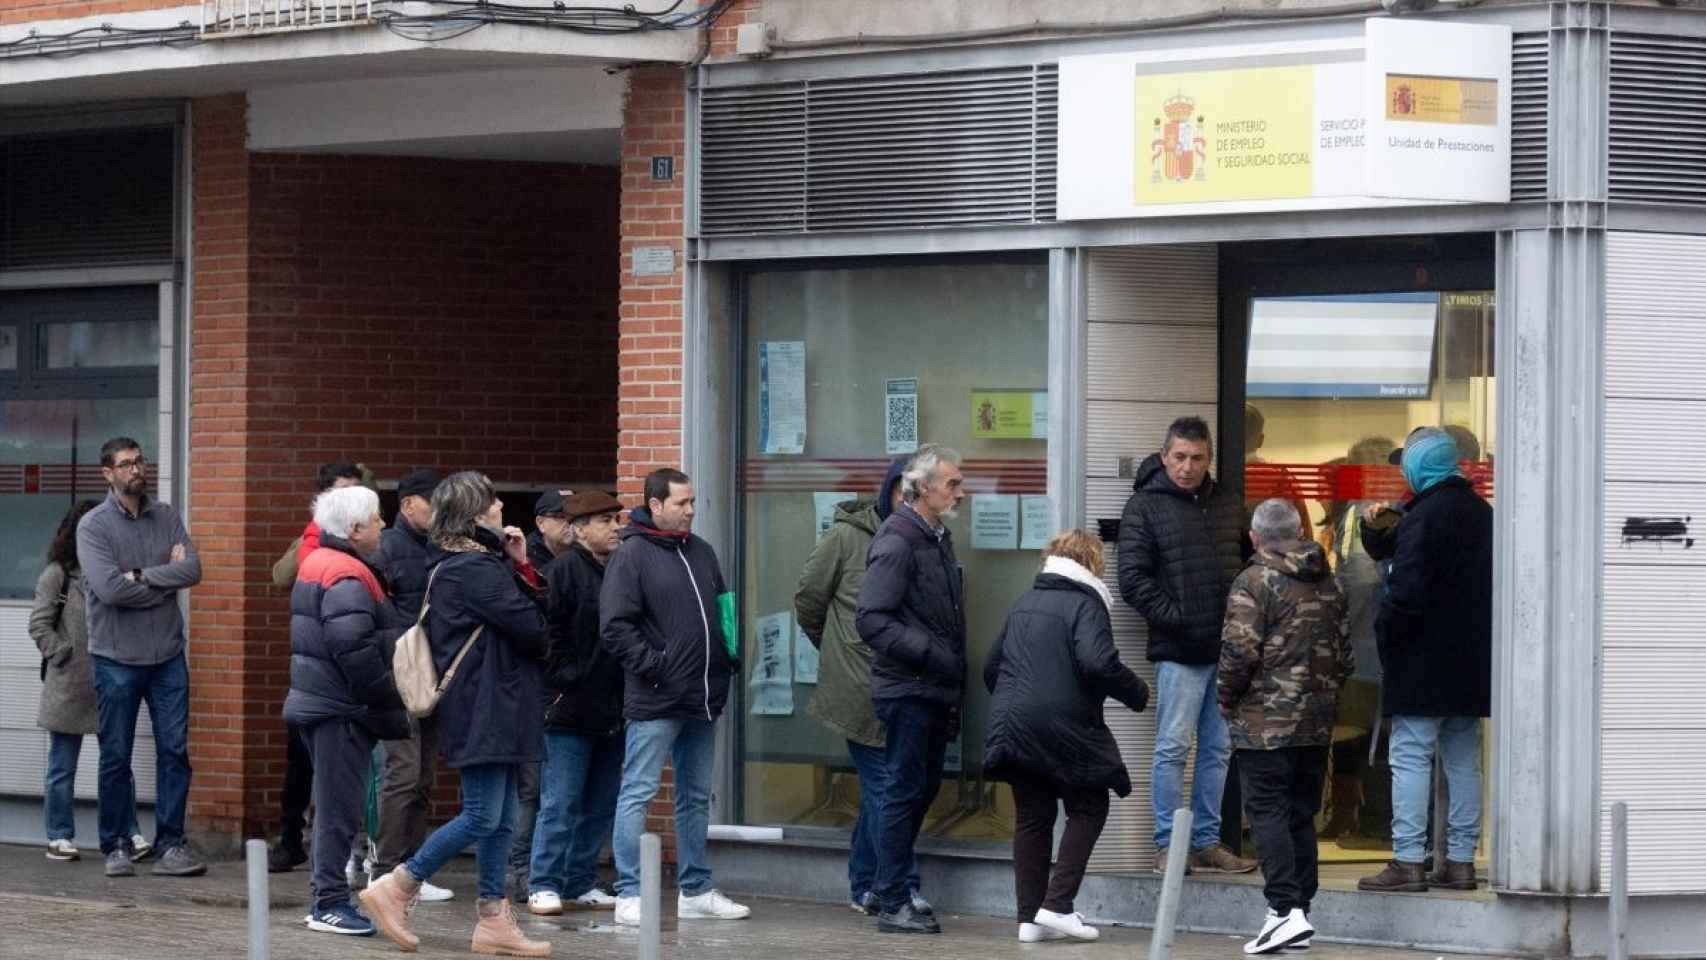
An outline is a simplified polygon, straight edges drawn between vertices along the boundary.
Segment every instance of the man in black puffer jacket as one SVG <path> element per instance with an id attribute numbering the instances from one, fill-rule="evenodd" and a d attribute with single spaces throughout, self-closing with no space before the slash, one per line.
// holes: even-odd
<path id="1" fill-rule="evenodd" d="M 725 638 L 720 611 L 725 587 L 717 556 L 710 544 L 690 532 L 696 500 L 691 480 L 679 470 L 661 469 L 648 474 L 644 488 L 647 505 L 634 510 L 606 572 L 599 600 L 600 632 L 604 643 L 624 667 L 625 758 L 612 846 L 617 870 L 615 922 L 620 925 L 640 925 L 639 844 L 648 805 L 657 792 L 665 759 L 673 759 L 678 870 L 678 916 L 682 919 L 741 919 L 751 912 L 714 889 L 706 852 L 716 721 L 724 707 L 734 666 L 733 645 Z"/>
<path id="2" fill-rule="evenodd" d="M 1147 659 L 1157 664 L 1155 698 L 1157 728 L 1152 780 L 1157 872 L 1164 872 L 1170 849 L 1173 813 L 1182 803 L 1184 768 L 1193 735 L 1198 746 L 1191 795 L 1192 825 L 1187 871 L 1245 873 L 1255 869 L 1255 861 L 1238 857 L 1220 843 L 1221 801 L 1231 753 L 1227 728 L 1215 704 L 1216 666 L 1220 656 L 1221 630 L 1230 588 L 1248 555 L 1243 504 L 1234 491 L 1217 484 L 1208 469 L 1214 455 L 1208 425 L 1198 417 L 1180 417 L 1169 426 L 1161 452 L 1143 460 L 1121 520 L 1118 545 L 1118 566 L 1120 594 L 1148 623 Z"/>
<path id="3" fill-rule="evenodd" d="M 882 806 L 873 892 L 877 899 L 879 932 L 940 933 L 936 919 L 911 897 L 908 882 L 916 838 L 930 804 L 939 789 L 947 744 L 957 736 L 966 662 L 966 637 L 963 575 L 943 520 L 953 517 L 965 494 L 956 451 L 928 444 L 915 454 L 902 476 L 902 504 L 882 523 L 870 546 L 855 613 L 855 629 L 875 653 L 871 668 L 872 701 L 886 728 L 885 758 L 890 784 Z"/>
<path id="4" fill-rule="evenodd" d="M 312 758 L 314 806 L 310 930 L 371 936 L 373 925 L 352 907 L 344 867 L 361 815 L 370 754 L 375 740 L 407 737 L 407 717 L 392 680 L 389 657 L 402 624 L 387 598 L 381 575 L 363 557 L 378 557 L 382 524 L 377 496 L 367 487 L 353 486 L 326 491 L 315 502 L 315 521 L 321 531 L 320 547 L 302 562 L 291 596 L 291 687 L 284 706 L 285 721 L 300 728 Z"/>

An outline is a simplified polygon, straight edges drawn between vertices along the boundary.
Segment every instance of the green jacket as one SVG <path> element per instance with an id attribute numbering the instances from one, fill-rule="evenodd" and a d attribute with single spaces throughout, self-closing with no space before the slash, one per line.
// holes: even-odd
<path id="1" fill-rule="evenodd" d="M 818 685 L 806 712 L 848 740 L 868 746 L 881 747 L 886 742 L 883 724 L 876 718 L 871 699 L 871 648 L 863 643 L 854 625 L 856 603 L 865 571 L 866 555 L 880 522 L 874 499 L 859 499 L 837 504 L 833 523 L 806 562 L 793 601 L 798 624 L 820 652 Z"/>

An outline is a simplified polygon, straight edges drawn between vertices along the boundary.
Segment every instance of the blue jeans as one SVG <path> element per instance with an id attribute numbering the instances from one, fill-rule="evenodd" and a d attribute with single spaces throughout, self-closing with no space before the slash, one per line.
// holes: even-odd
<path id="1" fill-rule="evenodd" d="M 49 731 L 50 741 L 48 763 L 44 785 L 44 813 L 47 840 L 63 839 L 70 840 L 75 839 L 75 779 L 84 738 L 84 734 L 67 734 Z M 133 806 L 126 836 L 140 834 Z"/>
<path id="2" fill-rule="evenodd" d="M 948 737 L 948 705 L 914 697 L 874 700 L 876 711 L 886 727 L 884 759 L 888 777 L 875 840 L 878 860 L 872 886 L 882 913 L 890 915 L 909 901 L 908 876 L 916 867 L 915 846 L 923 821 L 940 788 Z"/>
<path id="3" fill-rule="evenodd" d="M 1192 830 L 1190 849 L 1201 849 L 1219 842 L 1222 796 L 1230 758 L 1229 733 L 1216 703 L 1216 665 L 1188 665 L 1165 661 L 1157 663 L 1156 708 L 1157 728 L 1152 771 L 1152 801 L 1155 824 L 1154 841 L 1158 850 L 1170 848 L 1173 816 L 1182 801 L 1184 771 L 1193 736 L 1196 741 L 1196 762 L 1191 792 Z"/>
<path id="4" fill-rule="evenodd" d="M 423 882 L 431 879 L 445 864 L 471 846 L 475 848 L 478 896 L 482 899 L 503 899 L 505 895 L 505 874 L 516 805 L 517 764 L 478 764 L 461 768 L 461 809 L 456 817 L 433 832 L 404 866 L 412 877 Z"/>
<path id="5" fill-rule="evenodd" d="M 1392 770 L 1393 838 L 1394 859 L 1408 863 L 1424 863 L 1434 753 L 1437 745 L 1442 761 L 1448 794 L 1446 852 L 1449 860 L 1472 863 L 1479 836 L 1481 809 L 1481 720 L 1475 717 L 1429 717 L 1391 716 L 1390 765 Z"/>
<path id="6" fill-rule="evenodd" d="M 545 758 L 540 769 L 540 799 L 531 848 L 529 892 L 551 891 L 565 898 L 578 897 L 595 887 L 597 856 L 612 830 L 622 775 L 624 742 L 619 735 L 593 736 L 548 729 L 545 736 Z"/>
<path id="7" fill-rule="evenodd" d="M 874 887 L 877 860 L 881 810 L 888 788 L 888 770 L 885 760 L 885 749 L 848 741 L 847 746 L 859 778 L 860 799 L 858 816 L 852 834 L 849 852 L 848 870 L 851 901 L 857 903 Z M 921 887 L 915 852 L 909 863 L 907 881 L 910 892 L 917 892 Z"/>
<path id="8" fill-rule="evenodd" d="M 667 757 L 673 764 L 678 887 L 683 896 L 698 896 L 712 889 L 706 846 L 714 756 L 715 722 L 696 718 L 669 718 L 628 722 L 625 755 L 614 831 L 613 850 L 617 874 L 615 894 L 619 897 L 637 897 L 640 893 L 639 839 L 645 831 L 647 808 L 659 789 L 662 768 Z"/>
<path id="9" fill-rule="evenodd" d="M 93 657 L 98 709 L 98 736 L 100 751 L 98 797 L 100 846 L 104 855 L 128 841 L 135 821 L 135 787 L 131 764 L 137 718 L 143 701 L 149 708 L 156 747 L 156 848 L 162 852 L 184 843 L 185 810 L 192 776 L 187 749 L 188 705 L 188 672 L 183 654 L 166 661 L 152 666 L 131 666 L 100 656 Z"/>

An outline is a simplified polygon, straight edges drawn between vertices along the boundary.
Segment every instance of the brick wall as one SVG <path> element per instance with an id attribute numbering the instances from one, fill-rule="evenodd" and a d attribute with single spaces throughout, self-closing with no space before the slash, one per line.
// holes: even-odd
<path id="1" fill-rule="evenodd" d="M 0 25 L 45 20 L 76 19 L 117 13 L 171 8 L 185 5 L 185 0 L 0 0 Z"/>
<path id="2" fill-rule="evenodd" d="M 344 457 L 361 460 L 392 481 L 412 466 L 482 470 L 498 481 L 536 485 L 613 477 L 616 445 L 616 170 L 612 168 L 419 159 L 253 154 L 244 151 L 241 97 L 197 102 L 195 156 L 197 215 L 191 409 L 191 504 L 201 542 L 217 541 L 217 560 L 204 561 L 209 581 L 191 595 L 196 633 L 194 759 L 198 773 L 191 807 L 198 828 L 246 836 L 275 826 L 285 753 L 280 706 L 289 681 L 286 597 L 269 586 L 268 567 L 302 529 L 318 463 Z M 440 791 L 454 809 L 455 777 L 445 776 Z"/>

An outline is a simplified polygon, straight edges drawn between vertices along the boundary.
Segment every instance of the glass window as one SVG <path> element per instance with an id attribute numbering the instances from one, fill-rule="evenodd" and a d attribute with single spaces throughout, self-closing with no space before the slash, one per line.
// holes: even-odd
<path id="1" fill-rule="evenodd" d="M 158 365 L 159 347 L 159 321 L 153 316 L 129 320 L 79 320 L 44 323 L 37 327 L 38 366 L 45 371 L 90 368 L 153 367 Z"/>
<path id="2" fill-rule="evenodd" d="M 13 372 L 17 371 L 19 334 L 17 326 L 0 326 L 0 371 Z"/>
<path id="3" fill-rule="evenodd" d="M 809 679 L 816 662 L 793 623 L 793 599 L 800 573 L 817 540 L 819 526 L 842 500 L 874 497 L 892 455 L 916 441 L 946 443 L 962 452 L 969 499 L 949 525 L 966 580 L 969 652 L 961 739 L 951 747 L 943 786 L 924 824 L 924 835 L 937 841 L 1000 842 L 1011 837 L 1012 805 L 1008 787 L 985 782 L 980 771 L 988 697 L 981 682 L 982 665 L 1007 610 L 1039 569 L 1036 549 L 1020 549 L 1022 498 L 1046 495 L 1047 453 L 1048 267 L 1041 257 L 972 262 L 761 270 L 745 277 L 740 491 L 742 516 L 739 587 L 744 645 L 740 724 L 742 822 L 849 829 L 857 813 L 858 785 L 844 737 L 807 713 L 817 688 Z M 989 519 L 982 541 L 972 539 L 972 515 Z"/>

